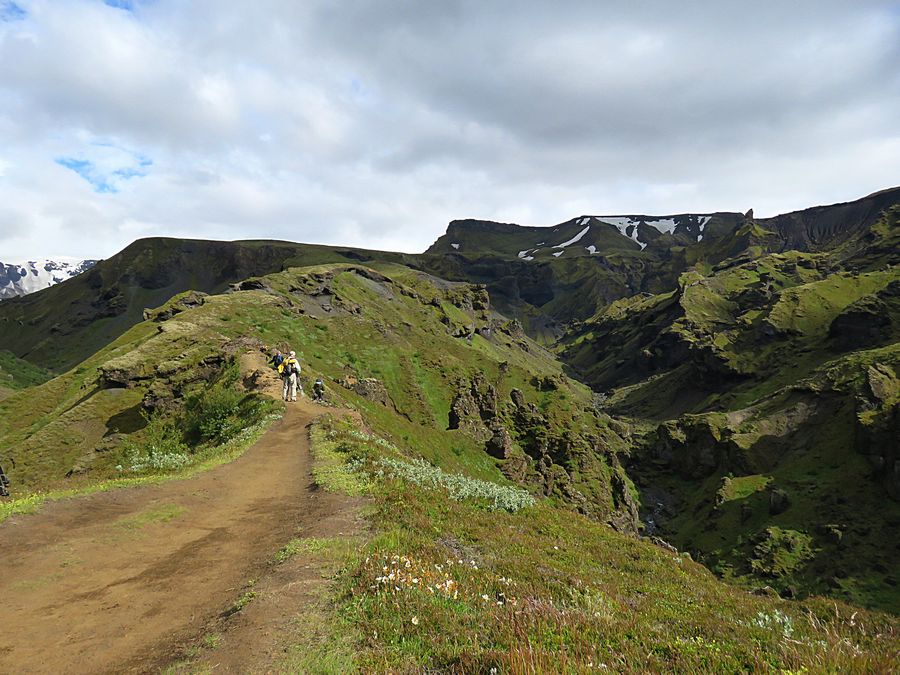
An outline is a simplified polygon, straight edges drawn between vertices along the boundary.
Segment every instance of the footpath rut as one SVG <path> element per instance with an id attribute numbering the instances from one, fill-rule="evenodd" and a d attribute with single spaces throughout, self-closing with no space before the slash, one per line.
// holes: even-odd
<path id="1" fill-rule="evenodd" d="M 324 536 L 334 536 L 346 521 L 334 517 L 348 510 L 348 498 L 318 491 L 312 481 L 307 426 L 323 409 L 305 401 L 289 405 L 286 415 L 237 460 L 195 476 L 158 485 L 118 490 L 46 504 L 37 514 L 12 517 L 0 525 L 0 673 L 52 672 L 56 673 L 145 672 L 166 661 L 175 645 L 197 636 L 204 626 L 236 600 L 245 584 L 265 569 L 273 553 L 298 532 L 311 529 Z M 330 521 L 335 521 L 335 533 L 327 532 Z"/>

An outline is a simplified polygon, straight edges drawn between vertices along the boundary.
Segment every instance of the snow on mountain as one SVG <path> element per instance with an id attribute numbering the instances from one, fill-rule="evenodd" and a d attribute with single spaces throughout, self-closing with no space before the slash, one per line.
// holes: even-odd
<path id="1" fill-rule="evenodd" d="M 52 259 L 42 259 L 19 262 L 6 262 L 0 261 L 0 300 L 28 294 L 51 286 L 71 278 L 91 268 L 98 261 L 94 260 L 84 260 L 67 257 L 59 257 Z"/>
<path id="2" fill-rule="evenodd" d="M 639 239 L 639 225 L 644 224 L 652 227 L 663 233 L 673 234 L 678 224 L 675 218 L 654 217 L 608 216 L 595 216 L 595 220 L 612 225 L 617 228 L 622 235 L 630 238 L 641 246 L 642 251 L 648 243 Z M 704 231 L 705 226 L 712 216 L 695 216 L 687 218 L 695 218 L 700 234 Z M 698 242 L 702 240 L 702 233 L 696 238 Z M 680 220 L 685 221 L 683 215 Z"/>
<path id="3" fill-rule="evenodd" d="M 589 225 L 572 238 L 560 244 L 554 245 L 553 248 L 564 248 L 577 242 L 587 234 L 590 229 Z M 558 258 L 558 254 L 553 254 L 556 255 Z M 589 220 L 588 218 L 583 220 Z"/>
<path id="4" fill-rule="evenodd" d="M 641 222 L 630 217 L 604 216 L 596 218 L 601 222 L 607 223 L 617 228 L 622 235 L 630 238 L 637 243 L 643 251 L 647 244 L 638 240 L 638 224 Z"/>

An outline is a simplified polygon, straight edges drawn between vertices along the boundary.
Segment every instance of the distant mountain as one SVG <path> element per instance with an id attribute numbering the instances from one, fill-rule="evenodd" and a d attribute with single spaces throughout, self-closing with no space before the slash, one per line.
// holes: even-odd
<path id="1" fill-rule="evenodd" d="M 584 215 L 554 226 L 527 226 L 472 219 L 451 221 L 447 231 L 427 252 L 442 253 L 515 255 L 519 260 L 532 261 L 600 255 L 612 252 L 640 252 L 648 248 L 663 249 L 694 244 L 712 236 L 719 238 L 731 232 L 744 218 L 740 213 L 716 213 L 712 214 L 684 214 L 661 216 L 633 215 L 616 215 L 612 216 Z"/>
<path id="2" fill-rule="evenodd" d="M 61 257 L 53 259 L 40 259 L 21 262 L 6 262 L 0 261 L 0 300 L 29 294 L 49 287 L 71 278 L 88 270 L 96 264 L 98 260 L 85 260 L 67 257 Z"/>
<path id="3" fill-rule="evenodd" d="M 655 215 L 582 215 L 554 226 L 538 227 L 471 219 L 451 221 L 447 230 L 423 255 L 422 268 L 449 280 L 485 283 L 494 303 L 505 315 L 519 319 L 529 335 L 549 344 L 559 338 L 571 321 L 584 321 L 616 300 L 643 293 L 656 294 L 670 292 L 678 287 L 680 275 L 692 268 L 707 269 L 731 259 L 739 263 L 770 253 L 839 251 L 840 259 L 850 261 L 854 256 L 891 258 L 890 248 L 877 251 L 873 248 L 878 239 L 871 230 L 886 211 L 900 204 L 900 188 L 894 187 L 851 202 L 814 207 L 769 218 L 755 218 L 753 211 Z"/>
<path id="4" fill-rule="evenodd" d="M 769 238 L 766 249 L 776 252 L 787 250 L 814 251 L 833 248 L 871 227 L 885 210 L 900 202 L 900 187 L 884 190 L 851 202 L 814 207 L 769 218 L 754 218 L 752 209 L 745 214 L 735 212 L 695 213 L 668 215 L 582 215 L 554 226 L 528 226 L 475 219 L 453 220 L 446 231 L 426 252 L 430 254 L 458 254 L 468 256 L 497 255 L 537 263 L 558 259 L 619 253 L 643 254 L 643 258 L 669 258 L 673 251 L 688 248 L 698 251 L 692 258 L 721 257 L 723 253 L 734 255 L 736 250 L 718 251 L 715 243 L 731 239 L 750 224 L 755 224 L 760 232 Z"/>

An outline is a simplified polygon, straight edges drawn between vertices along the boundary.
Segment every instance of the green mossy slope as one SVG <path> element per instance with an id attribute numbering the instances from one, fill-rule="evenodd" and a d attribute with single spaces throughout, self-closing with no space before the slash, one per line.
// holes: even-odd
<path id="1" fill-rule="evenodd" d="M 900 530 L 900 483 L 897 478 L 898 380 L 900 369 L 900 256 L 896 247 L 897 209 L 886 211 L 870 232 L 861 253 L 858 242 L 823 253 L 786 252 L 726 261 L 717 266 L 686 271 L 673 292 L 618 300 L 572 330 L 561 343 L 562 356 L 597 389 L 608 393 L 603 409 L 630 420 L 637 429 L 629 471 L 642 488 L 642 508 L 651 528 L 678 546 L 690 550 L 722 574 L 748 584 L 766 583 L 787 594 L 823 593 L 900 612 L 896 570 L 892 569 Z M 774 564 L 773 560 L 793 549 L 791 565 Z"/>
<path id="2" fill-rule="evenodd" d="M 133 470 L 178 468 L 191 460 L 190 453 L 216 444 L 208 416 L 258 418 L 250 402 L 258 383 L 274 376 L 264 368 L 235 374 L 245 353 L 258 355 L 265 346 L 296 349 L 305 369 L 302 379 L 308 392 L 313 376 L 323 376 L 331 399 L 361 410 L 369 424 L 397 442 L 415 439 L 420 456 L 446 469 L 478 477 L 516 481 L 600 520 L 609 520 L 626 531 L 637 526 L 632 490 L 617 455 L 625 450 L 620 432 L 608 417 L 594 410 L 591 390 L 567 378 L 553 356 L 526 337 L 519 326 L 492 312 L 484 289 L 467 284 L 451 284 L 401 266 L 384 265 L 381 271 L 356 265 L 331 265 L 291 270 L 242 282 L 224 295 L 179 294 L 80 366 L 42 385 L 25 390 L 0 402 L 0 447 L 16 461 L 10 476 L 20 497 L 31 490 L 88 483 Z M 150 445 L 163 447 L 154 457 L 134 455 Z"/>

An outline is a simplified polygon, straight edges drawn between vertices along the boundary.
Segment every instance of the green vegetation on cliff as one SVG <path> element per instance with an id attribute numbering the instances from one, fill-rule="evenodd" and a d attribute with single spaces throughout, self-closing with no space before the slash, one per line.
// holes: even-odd
<path id="1" fill-rule="evenodd" d="M 766 594 L 753 595 L 725 585 L 689 557 L 627 536 L 542 500 L 524 508 L 494 509 L 491 499 L 474 496 L 455 499 L 441 486 L 429 486 L 380 470 L 388 458 L 418 453 L 414 441 L 401 447 L 360 429 L 347 418 L 321 420 L 313 430 L 314 453 L 319 458 L 323 446 L 339 449 L 348 476 L 363 477 L 374 504 L 370 518 L 373 533 L 368 542 L 346 556 L 332 588 L 333 613 L 325 620 L 325 632 L 343 639 L 330 641 L 341 654 L 344 671 L 399 672 L 414 670 L 477 672 L 587 672 L 598 668 L 614 671 L 738 672 L 891 671 L 896 665 L 896 618 L 818 599 L 794 604 Z M 789 564 L 779 552 L 775 565 Z M 349 635 L 357 648 L 345 648 Z M 318 656 L 329 661 L 327 648 Z"/>
<path id="2" fill-rule="evenodd" d="M 900 593 L 894 565 L 900 520 L 900 484 L 897 479 L 898 379 L 900 368 L 900 278 L 898 254 L 877 253 L 897 237 L 896 211 L 887 211 L 865 237 L 816 253 L 789 251 L 740 258 L 683 273 L 673 292 L 618 300 L 575 328 L 559 343 L 563 357 L 596 388 L 608 393 L 603 410 L 631 421 L 636 430 L 628 471 L 641 488 L 641 508 L 651 530 L 694 554 L 723 576 L 753 586 L 768 584 L 785 594 L 822 593 L 898 612 Z M 881 262 L 863 267 L 862 260 Z"/>

